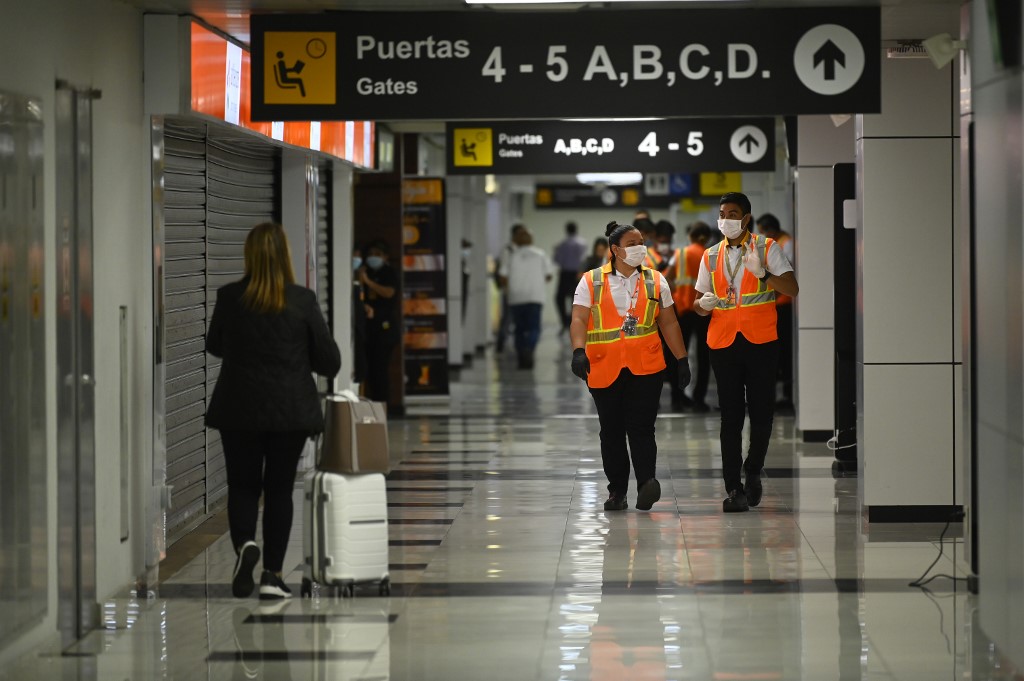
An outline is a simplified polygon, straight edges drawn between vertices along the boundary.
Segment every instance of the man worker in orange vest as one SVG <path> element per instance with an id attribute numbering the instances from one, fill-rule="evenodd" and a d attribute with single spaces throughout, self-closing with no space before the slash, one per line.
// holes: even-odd
<path id="1" fill-rule="evenodd" d="M 696 349 L 696 378 L 692 399 L 684 396 L 683 405 L 697 412 L 708 412 L 710 408 L 705 401 L 710 371 L 710 358 L 707 343 L 707 336 L 709 317 L 700 315 L 694 310 L 697 278 L 701 261 L 711 235 L 710 227 L 702 221 L 697 221 L 690 226 L 688 232 L 690 243 L 685 249 L 677 249 L 668 270 L 674 275 L 673 297 L 682 332 L 685 346 L 689 349 L 691 340 L 695 337 Z"/>
<path id="2" fill-rule="evenodd" d="M 588 384 L 599 415 L 602 460 L 608 483 L 609 496 L 603 507 L 609 511 L 626 510 L 631 458 L 637 483 L 636 509 L 649 510 L 661 497 L 660 484 L 655 476 L 657 448 L 655 437 L 655 425 L 666 367 L 661 336 L 679 361 L 675 381 L 684 388 L 690 381 L 690 370 L 669 287 L 664 275 L 642 265 L 646 252 L 641 233 L 635 227 L 611 222 L 606 229 L 611 253 L 611 262 L 584 274 L 575 292 L 570 333 L 573 349 L 571 371 Z"/>
<path id="3" fill-rule="evenodd" d="M 792 398 L 793 366 L 793 298 L 776 293 L 776 307 L 778 319 L 778 331 L 780 351 L 779 374 L 782 384 L 782 399 L 775 405 L 778 410 L 792 411 L 794 407 Z M 794 241 L 791 235 L 781 229 L 781 224 L 777 217 L 770 213 L 765 213 L 757 219 L 758 232 L 776 241 L 781 247 L 791 264 L 795 264 Z"/>
<path id="4" fill-rule="evenodd" d="M 795 297 L 799 289 L 791 264 L 775 240 L 751 233 L 753 219 L 749 200 L 743 193 L 731 192 L 721 197 L 718 226 L 726 238 L 706 251 L 701 262 L 696 285 L 696 311 L 703 316 L 711 315 L 708 334 L 711 362 L 716 378 L 721 409 L 720 439 L 727 496 L 723 503 L 724 512 L 741 512 L 759 504 L 763 493 L 761 475 L 772 431 L 779 350 L 775 301 L 776 292 Z M 750 442 L 745 462 L 742 455 L 742 433 L 745 416 L 750 413 Z M 745 472 L 746 486 L 741 483 L 741 472 Z"/>

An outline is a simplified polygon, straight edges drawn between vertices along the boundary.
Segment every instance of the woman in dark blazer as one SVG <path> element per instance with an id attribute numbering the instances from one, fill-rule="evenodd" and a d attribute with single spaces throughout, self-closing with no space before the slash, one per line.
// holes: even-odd
<path id="1" fill-rule="evenodd" d="M 228 511 L 230 534 L 237 556 L 232 582 L 234 597 L 248 597 L 255 588 L 253 572 L 261 551 L 255 540 L 260 494 L 264 495 L 263 531 L 264 547 L 260 599 L 288 598 L 292 594 L 283 581 L 282 566 L 292 524 L 293 508 L 292 498 L 298 462 L 307 438 L 323 430 L 323 417 L 313 372 L 333 379 L 340 369 L 340 354 L 311 290 L 296 285 L 287 238 L 280 224 L 264 223 L 253 228 L 245 241 L 245 278 L 218 289 L 216 304 L 206 339 L 206 350 L 224 361 L 206 414 L 206 426 L 221 431 L 228 477 Z"/>

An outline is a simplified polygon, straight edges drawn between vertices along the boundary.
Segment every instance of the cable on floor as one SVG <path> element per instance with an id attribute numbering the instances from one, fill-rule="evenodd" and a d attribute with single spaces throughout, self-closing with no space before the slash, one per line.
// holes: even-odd
<path id="1" fill-rule="evenodd" d="M 941 578 L 949 579 L 955 582 L 960 581 L 967 581 L 966 577 L 958 577 L 942 573 L 934 575 L 928 579 L 924 579 L 941 559 L 944 553 L 944 537 L 950 526 L 953 520 L 962 520 L 964 516 L 963 511 L 956 511 L 950 515 L 940 535 L 939 540 L 940 547 L 939 554 L 933 562 L 918 579 L 908 584 L 908 586 L 913 587 L 923 588 L 928 584 L 936 579 Z"/>

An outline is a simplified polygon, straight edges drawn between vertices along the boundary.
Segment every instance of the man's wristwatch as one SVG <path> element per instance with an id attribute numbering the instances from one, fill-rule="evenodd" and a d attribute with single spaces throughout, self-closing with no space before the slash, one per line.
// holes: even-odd
<path id="1" fill-rule="evenodd" d="M 763 283 L 767 283 L 769 278 L 773 275 L 766 268 L 764 276 L 760 277 L 759 280 Z"/>

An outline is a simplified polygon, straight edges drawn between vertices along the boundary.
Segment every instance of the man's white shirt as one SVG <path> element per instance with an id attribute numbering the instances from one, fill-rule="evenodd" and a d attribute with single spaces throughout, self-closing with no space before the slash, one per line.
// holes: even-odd
<path id="1" fill-rule="evenodd" d="M 736 272 L 731 280 L 735 291 L 740 291 L 742 279 L 745 269 L 742 260 L 744 254 L 749 247 L 746 242 L 737 247 L 730 247 L 723 239 L 721 247 L 727 249 L 727 257 L 729 266 L 724 273 L 728 280 L 730 271 Z M 765 264 L 767 271 L 774 275 L 781 275 L 794 269 L 779 244 L 775 242 L 773 246 L 769 248 L 766 255 L 767 263 Z M 713 291 L 711 276 L 704 258 L 702 258 L 695 288 L 701 294 Z M 719 292 L 719 297 L 725 297 L 725 292 Z"/>
<path id="2" fill-rule="evenodd" d="M 640 276 L 640 269 L 635 270 L 630 276 L 626 277 L 613 268 L 607 279 L 609 289 L 618 312 L 620 316 L 625 316 L 631 306 L 634 296 L 638 304 L 640 297 L 646 297 L 646 291 L 644 286 L 641 282 L 639 293 L 637 293 L 637 281 Z M 575 290 L 573 304 L 589 308 L 593 305 L 592 295 L 587 282 L 590 276 L 587 272 L 581 279 Z M 660 300 L 662 308 L 668 308 L 674 304 L 668 282 L 662 273 L 655 271 L 654 275 L 660 279 Z"/>
<path id="3" fill-rule="evenodd" d="M 553 274 L 553 266 L 543 250 L 534 246 L 520 246 L 507 250 L 507 257 L 502 258 L 498 274 L 508 280 L 507 294 L 509 304 L 514 305 L 530 303 L 543 303 L 547 298 L 547 278 Z"/>

